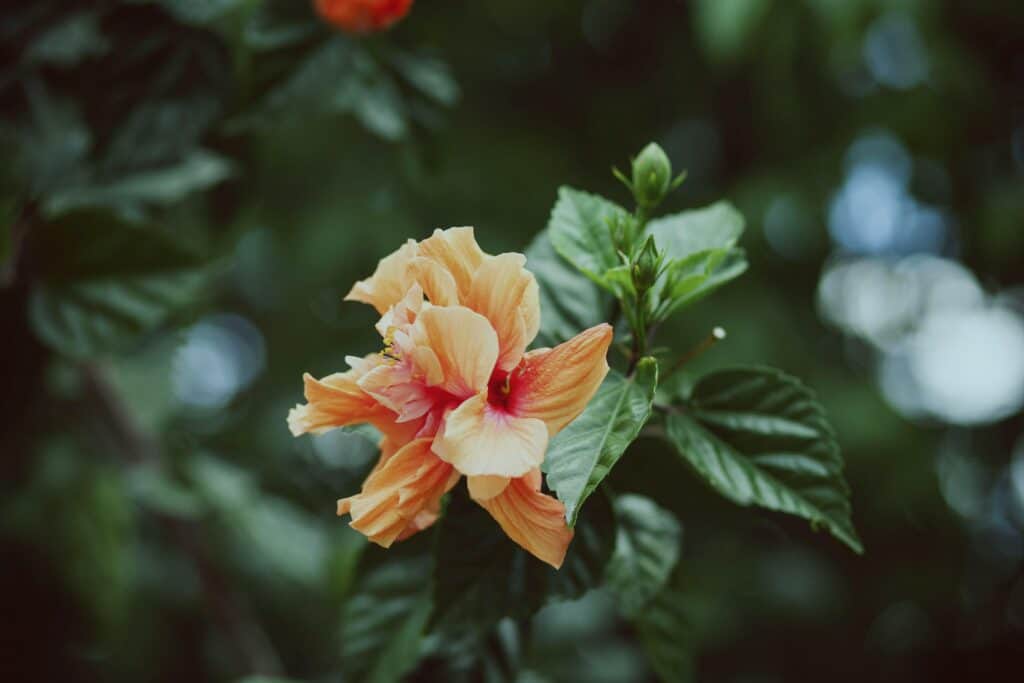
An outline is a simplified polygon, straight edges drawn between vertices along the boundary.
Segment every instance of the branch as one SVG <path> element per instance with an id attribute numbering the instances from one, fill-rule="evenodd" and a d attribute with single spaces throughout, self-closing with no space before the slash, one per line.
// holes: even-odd
<path id="1" fill-rule="evenodd" d="M 236 651 L 239 669 L 247 673 L 275 676 L 283 675 L 281 660 L 270 639 L 260 625 L 250 605 L 232 586 L 231 582 L 220 572 L 200 534 L 202 526 L 160 513 L 154 513 L 162 527 L 181 552 L 191 559 L 200 578 L 203 599 L 212 616 Z M 94 408 L 98 409 L 102 420 L 117 440 L 121 454 L 132 465 L 162 468 L 162 456 L 159 444 L 139 427 L 111 384 L 97 365 L 88 363 L 81 366 L 86 394 Z"/>

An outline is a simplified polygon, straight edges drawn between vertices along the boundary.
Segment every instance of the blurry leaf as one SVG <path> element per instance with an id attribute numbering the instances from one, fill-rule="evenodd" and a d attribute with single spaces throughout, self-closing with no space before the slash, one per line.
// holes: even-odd
<path id="1" fill-rule="evenodd" d="M 50 64 L 63 67 L 74 66 L 84 59 L 102 55 L 109 50 L 110 44 L 100 31 L 98 15 L 94 12 L 82 12 L 70 15 L 38 36 L 24 51 L 23 59 L 26 64 Z"/>
<path id="2" fill-rule="evenodd" d="M 187 23 L 204 24 L 218 18 L 231 11 L 251 4 L 251 0 L 155 0 L 179 20 Z M 149 2 L 153 0 L 131 0 L 135 2 Z"/>
<path id="3" fill-rule="evenodd" d="M 440 527 L 436 551 L 438 559 L 434 577 L 434 614 L 431 621 L 449 629 L 480 629 L 489 627 L 504 617 L 526 617 L 548 602 L 576 598 L 600 583 L 612 551 L 614 535 L 614 518 L 607 496 L 600 495 L 581 518 L 561 569 L 556 570 L 536 559 L 513 543 L 484 509 L 472 501 L 460 486 L 452 495 Z"/>
<path id="4" fill-rule="evenodd" d="M 92 144 L 92 136 L 75 106 L 69 101 L 55 99 L 40 82 L 32 80 L 25 84 L 29 105 L 30 119 L 18 137 L 20 164 L 25 181 L 33 196 L 39 196 L 70 183 L 76 182 L 85 175 L 85 162 Z"/>
<path id="5" fill-rule="evenodd" d="M 386 564 L 369 573 L 363 583 L 347 601 L 342 616 L 341 639 L 341 657 L 346 676 L 356 680 L 377 683 L 397 682 L 414 666 L 420 655 L 422 634 L 431 610 L 429 583 L 430 563 L 427 558 L 413 558 Z"/>
<path id="6" fill-rule="evenodd" d="M 701 378 L 694 387 L 684 409 L 669 414 L 666 434 L 679 453 L 705 481 L 721 494 L 740 505 L 755 505 L 804 517 L 816 527 L 823 526 L 859 554 L 863 549 L 850 520 L 849 490 L 842 474 L 843 462 L 832 430 L 811 391 L 795 379 L 771 368 L 739 368 L 715 372 Z"/>
<path id="7" fill-rule="evenodd" d="M 258 676 L 247 676 L 236 681 L 236 683 L 301 683 L 295 679 L 287 679 L 278 677 Z"/>
<path id="8" fill-rule="evenodd" d="M 604 321 L 611 302 L 611 297 L 583 275 L 554 250 L 547 231 L 541 231 L 526 250 L 527 268 L 535 275 L 540 291 L 541 323 L 537 344 L 553 346 L 567 340 L 581 331 Z"/>
<path id="9" fill-rule="evenodd" d="M 390 55 L 391 62 L 403 79 L 422 93 L 439 104 L 451 107 L 458 101 L 460 94 L 458 85 L 452 76 L 447 65 L 439 60 L 419 55 L 396 52 Z"/>
<path id="10" fill-rule="evenodd" d="M 348 91 L 342 96 L 335 99 L 335 104 L 341 109 L 350 109 L 356 117 L 368 130 L 388 140 L 397 140 L 407 133 L 407 121 L 401 94 L 390 76 L 365 60 L 357 61 L 365 65 L 360 71 L 360 78 L 350 81 Z"/>
<path id="11" fill-rule="evenodd" d="M 671 259 L 681 260 L 702 252 L 725 249 L 735 246 L 745 228 L 745 221 L 742 215 L 732 204 L 726 201 L 720 201 L 703 208 L 686 211 L 649 221 L 647 232 L 655 237 L 656 244 Z"/>
<path id="12" fill-rule="evenodd" d="M 245 43 L 256 50 L 269 50 L 286 47 L 301 42 L 323 28 L 313 11 L 311 3 L 297 2 L 293 0 L 265 0 L 251 16 L 245 30 Z"/>
<path id="13" fill-rule="evenodd" d="M 629 617 L 638 617 L 651 599 L 663 588 L 678 560 L 680 551 L 681 529 L 675 517 L 646 497 L 630 494 L 617 496 L 615 503 L 617 526 L 616 547 L 607 571 L 607 582 L 616 595 L 623 613 Z"/>
<path id="14" fill-rule="evenodd" d="M 132 174 L 110 183 L 97 185 L 74 186 L 59 190 L 50 195 L 45 205 L 46 211 L 51 215 L 56 215 L 81 207 L 110 207 L 133 211 L 146 204 L 171 204 L 181 200 L 191 193 L 206 189 L 220 182 L 231 175 L 232 169 L 228 161 L 217 155 L 201 150 L 195 150 L 176 165 Z"/>
<path id="15" fill-rule="evenodd" d="M 548 484 L 565 505 L 567 521 L 573 526 L 583 503 L 607 475 L 626 449 L 636 438 L 651 414 L 651 404 L 657 383 L 658 369 L 657 363 L 652 357 L 640 360 L 634 375 L 628 378 L 613 370 L 609 374 L 584 412 L 552 439 L 544 463 Z"/>
<path id="16" fill-rule="evenodd" d="M 189 156 L 201 158 L 212 155 L 196 148 L 202 136 L 221 113 L 222 103 L 213 93 L 200 90 L 194 93 L 180 94 L 174 98 L 148 99 L 135 106 L 119 123 L 105 152 L 98 174 L 109 181 L 130 171 L 148 172 L 155 167 L 189 163 Z"/>
<path id="17" fill-rule="evenodd" d="M 670 584 L 654 597 L 638 615 L 635 623 L 640 641 L 655 672 L 666 683 L 684 683 L 695 680 L 694 663 L 694 654 L 696 647 L 694 631 L 686 612 L 684 594 Z"/>
<path id="18" fill-rule="evenodd" d="M 140 336 L 161 324 L 176 310 L 190 303 L 206 282 L 203 260 L 164 233 L 140 228 L 104 214 L 79 213 L 39 227 L 34 234 L 34 249 L 44 257 L 41 276 L 33 289 L 30 302 L 30 320 L 37 335 L 55 350 L 72 357 L 87 357 L 123 349 L 135 342 Z"/>
<path id="19" fill-rule="evenodd" d="M 614 220 L 623 219 L 628 215 L 623 208 L 602 197 L 563 186 L 559 189 L 558 198 L 550 216 L 548 227 L 550 241 L 557 252 L 598 284 L 608 287 L 604 277 L 606 271 L 621 265 L 612 240 L 610 225 Z"/>

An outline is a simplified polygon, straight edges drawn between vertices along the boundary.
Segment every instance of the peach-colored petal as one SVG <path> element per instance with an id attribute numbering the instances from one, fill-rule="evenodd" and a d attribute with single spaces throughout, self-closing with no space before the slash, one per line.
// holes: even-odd
<path id="1" fill-rule="evenodd" d="M 476 243 L 473 227 L 458 227 L 445 230 L 435 230 L 432 236 L 420 242 L 418 246 L 418 254 L 436 262 L 451 274 L 455 282 L 461 301 L 465 301 L 468 296 L 472 282 L 473 275 L 484 259 L 485 254 Z"/>
<path id="2" fill-rule="evenodd" d="M 458 473 L 448 464 L 437 458 L 430 450 L 431 439 L 417 439 L 404 446 L 373 471 L 364 483 L 360 493 L 338 501 L 337 510 L 339 515 L 352 514 L 350 525 L 381 546 L 388 547 L 396 540 L 428 526 L 436 517 L 440 508 L 440 498 L 458 481 Z"/>
<path id="3" fill-rule="evenodd" d="M 424 294 L 422 288 L 417 284 L 413 284 L 402 298 L 385 312 L 374 327 L 382 337 L 388 339 L 396 329 L 401 329 L 413 323 L 422 307 Z"/>
<path id="4" fill-rule="evenodd" d="M 455 278 L 440 262 L 424 257 L 416 257 L 410 263 L 410 271 L 430 302 L 435 305 L 444 306 L 452 306 L 461 304 Z"/>
<path id="5" fill-rule="evenodd" d="M 548 441 L 547 427 L 541 420 L 513 416 L 490 405 L 485 394 L 481 393 L 465 401 L 446 416 L 443 427 L 434 442 L 433 449 L 441 459 L 451 463 L 459 472 L 468 476 L 493 475 L 504 477 L 518 477 L 539 466 L 543 460 Z"/>
<path id="6" fill-rule="evenodd" d="M 416 242 L 410 239 L 395 252 L 381 259 L 375 271 L 371 277 L 356 283 L 345 297 L 346 301 L 358 301 L 372 305 L 382 315 L 390 308 L 401 300 L 415 281 L 408 267 L 411 260 L 416 256 L 418 248 Z"/>
<path id="7" fill-rule="evenodd" d="M 306 373 L 303 377 L 307 405 L 298 405 L 289 412 L 288 419 L 289 429 L 295 437 L 305 433 L 320 434 L 335 428 L 361 423 L 370 422 L 383 418 L 393 417 L 388 411 L 360 388 L 357 383 L 358 373 L 355 369 L 342 373 L 336 373 L 319 380 Z"/>
<path id="8" fill-rule="evenodd" d="M 608 372 L 607 351 L 614 334 L 610 325 L 603 323 L 583 332 L 552 349 L 540 349 L 526 353 L 522 363 L 511 376 L 510 391 L 507 404 L 509 411 L 518 416 L 535 418 L 545 421 L 551 437 L 581 413 L 595 393 Z"/>
<path id="9" fill-rule="evenodd" d="M 487 500 L 496 496 L 503 492 L 510 482 L 511 478 L 491 475 L 467 476 L 467 483 L 471 498 L 478 501 Z"/>
<path id="10" fill-rule="evenodd" d="M 437 360 L 444 380 L 430 382 L 430 386 L 436 386 L 458 398 L 464 398 L 478 393 L 486 387 L 493 371 L 498 354 L 498 343 L 497 336 L 487 319 L 467 308 L 459 306 L 449 307 L 425 306 L 409 333 L 412 346 L 429 349 Z"/>
<path id="11" fill-rule="evenodd" d="M 527 259 L 521 254 L 508 253 L 486 258 L 473 276 L 469 297 L 465 303 L 470 308 L 483 315 L 490 321 L 498 336 L 499 344 L 498 368 L 509 372 L 519 363 L 527 346 L 536 334 L 535 324 L 539 319 L 539 303 L 534 276 L 523 268 Z M 528 329 L 527 320 L 534 329 Z"/>
<path id="12" fill-rule="evenodd" d="M 477 501 L 499 524 L 509 538 L 539 559 L 558 569 L 562 564 L 569 544 L 573 537 L 573 531 L 566 523 L 564 505 L 556 499 L 540 492 L 540 470 L 533 470 L 526 476 L 513 479 L 501 493 L 493 497 Z"/>

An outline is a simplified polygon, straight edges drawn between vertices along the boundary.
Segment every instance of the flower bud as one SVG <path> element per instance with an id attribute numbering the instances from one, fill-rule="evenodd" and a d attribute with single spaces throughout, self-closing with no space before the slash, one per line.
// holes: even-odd
<path id="1" fill-rule="evenodd" d="M 651 288 L 657 279 L 661 265 L 662 257 L 657 250 L 653 236 L 648 236 L 633 265 L 632 273 L 635 287 L 639 291 L 645 291 Z"/>
<path id="2" fill-rule="evenodd" d="M 386 29 L 406 15 L 414 0 L 314 0 L 316 11 L 323 19 L 349 33 L 364 34 Z"/>
<path id="3" fill-rule="evenodd" d="M 636 201 L 640 206 L 651 207 L 659 203 L 670 188 L 672 172 L 671 164 L 663 149 L 655 143 L 649 143 L 634 160 L 632 166 L 632 187 Z"/>

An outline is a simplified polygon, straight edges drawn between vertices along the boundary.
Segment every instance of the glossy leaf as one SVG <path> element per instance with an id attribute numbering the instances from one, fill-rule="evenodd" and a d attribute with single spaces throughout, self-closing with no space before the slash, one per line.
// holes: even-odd
<path id="1" fill-rule="evenodd" d="M 628 214 L 622 207 L 602 197 L 567 187 L 561 187 L 548 224 L 549 237 L 556 251 L 595 282 L 609 288 L 604 276 L 605 272 L 621 264 L 612 240 L 611 224 L 618 220 L 625 220 Z"/>
<path id="2" fill-rule="evenodd" d="M 208 272 L 201 258 L 165 233 L 125 223 L 105 214 L 77 213 L 57 222 L 41 226 L 34 238 L 35 248 L 45 255 L 41 277 L 34 288 L 30 299 L 30 320 L 37 335 L 55 350 L 73 357 L 87 357 L 123 349 L 135 342 L 139 336 L 165 322 L 172 313 L 188 304 L 205 283 Z"/>
<path id="3" fill-rule="evenodd" d="M 628 378 L 612 370 L 584 412 L 551 440 L 544 463 L 548 484 L 564 504 L 570 525 L 574 525 L 581 506 L 607 475 L 639 433 L 651 414 L 651 406 L 657 383 L 658 371 L 657 362 L 652 358 L 644 358 L 638 365 L 634 375 Z"/>
<path id="4" fill-rule="evenodd" d="M 537 340 L 538 345 L 554 346 L 569 339 L 581 330 L 589 328 L 605 320 L 611 305 L 611 297 L 583 275 L 554 250 L 547 231 L 541 231 L 526 250 L 527 267 L 535 276 L 539 286 L 541 314 L 541 325 Z"/>
<path id="5" fill-rule="evenodd" d="M 617 529 L 615 550 L 607 570 L 607 582 L 617 597 L 621 610 L 626 616 L 633 617 L 638 616 L 651 599 L 663 588 L 679 558 L 681 537 L 681 527 L 673 515 L 644 496 L 627 494 L 618 496 L 615 502 Z"/>
<path id="6" fill-rule="evenodd" d="M 387 563 L 373 570 L 346 603 L 342 615 L 341 642 L 341 660 L 347 676 L 354 680 L 378 683 L 391 683 L 400 680 L 416 663 L 420 656 L 422 636 L 431 608 L 429 583 L 430 563 L 425 557 L 398 562 Z"/>
<path id="7" fill-rule="evenodd" d="M 695 632 L 686 612 L 683 592 L 670 585 L 657 594 L 638 615 L 635 623 L 640 641 L 648 657 L 649 663 L 661 680 L 667 683 L 685 683 L 695 680 L 694 655 L 696 649 Z"/>
<path id="8" fill-rule="evenodd" d="M 656 244 L 671 259 L 682 260 L 699 253 L 731 248 L 736 245 L 744 230 L 745 222 L 741 213 L 728 201 L 720 201 L 706 207 L 682 212 L 653 220 L 648 223 L 647 232 L 655 237 Z"/>
<path id="9" fill-rule="evenodd" d="M 740 505 L 755 505 L 804 517 L 816 527 L 822 526 L 858 553 L 863 550 L 852 524 L 848 487 L 842 474 L 843 462 L 832 430 L 811 391 L 794 378 L 770 368 L 740 368 L 716 372 L 701 378 L 694 387 L 684 409 L 668 415 L 667 436 L 687 463 L 718 492 Z"/>
<path id="10" fill-rule="evenodd" d="M 600 584 L 613 549 L 615 519 L 606 496 L 599 496 L 600 503 L 591 506 L 581 519 L 561 569 L 555 570 L 533 557 L 513 543 L 484 509 L 472 501 L 460 485 L 453 493 L 440 527 L 436 551 L 439 559 L 434 576 L 434 599 L 435 611 L 432 621 L 453 630 L 486 628 L 505 617 L 526 617 L 549 602 L 580 597 L 587 590 Z"/>

